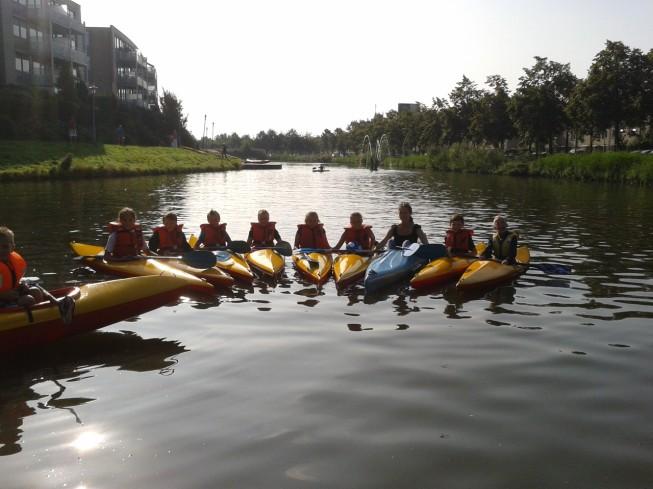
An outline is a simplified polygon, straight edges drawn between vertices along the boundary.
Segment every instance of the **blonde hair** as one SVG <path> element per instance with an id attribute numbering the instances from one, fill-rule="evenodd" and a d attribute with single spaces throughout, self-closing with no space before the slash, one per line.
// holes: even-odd
<path id="1" fill-rule="evenodd" d="M 312 217 L 316 218 L 318 223 L 320 223 L 320 220 L 318 215 L 317 212 L 313 211 L 309 211 L 305 216 L 305 222 L 309 220 L 309 218 L 313 218 Z"/>
<path id="2" fill-rule="evenodd" d="M 263 209 L 262 209 L 258 211 L 257 216 L 260 217 L 264 215 L 268 215 L 269 218 L 269 212 L 267 210 Z"/>
<path id="3" fill-rule="evenodd" d="M 0 239 L 4 239 L 9 242 L 9 243 L 14 244 L 14 234 L 12 230 L 5 226 L 1 226 L 0 229 Z"/>
<path id="4" fill-rule="evenodd" d="M 136 214 L 134 210 L 128 207 L 125 207 L 119 211 L 118 215 L 118 219 L 120 220 L 124 217 L 130 216 L 134 218 L 135 221 L 136 219 Z"/>
<path id="5" fill-rule="evenodd" d="M 216 210 L 212 209 L 208 212 L 207 216 L 207 220 L 211 220 L 209 219 L 214 216 L 218 218 L 219 221 L 220 219 L 220 215 Z"/>

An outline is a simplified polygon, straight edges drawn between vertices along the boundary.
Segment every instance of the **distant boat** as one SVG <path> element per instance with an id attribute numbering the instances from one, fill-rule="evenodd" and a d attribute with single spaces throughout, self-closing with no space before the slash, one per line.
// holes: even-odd
<path id="1" fill-rule="evenodd" d="M 271 160 L 262 160 L 250 159 L 246 159 L 245 162 L 249 164 L 266 164 L 271 162 Z"/>

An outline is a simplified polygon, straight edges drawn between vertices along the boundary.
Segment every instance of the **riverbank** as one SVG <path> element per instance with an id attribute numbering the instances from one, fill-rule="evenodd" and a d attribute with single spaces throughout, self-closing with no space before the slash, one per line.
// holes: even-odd
<path id="1" fill-rule="evenodd" d="M 127 176 L 238 170 L 242 162 L 236 158 L 222 159 L 210 154 L 187 149 L 162 147 L 152 147 L 58 143 L 30 141 L 0 141 L 0 181 Z"/>
<path id="2" fill-rule="evenodd" d="M 492 174 L 518 176 L 539 177 L 585 181 L 614 182 L 641 185 L 653 185 L 653 155 L 644 155 L 639 153 L 617 152 L 582 154 L 556 154 L 530 160 L 510 159 L 498 151 L 470 149 L 459 147 L 452 148 L 431 154 L 389 158 L 384 161 L 384 168 L 407 169 L 419 169 L 481 174 Z"/>

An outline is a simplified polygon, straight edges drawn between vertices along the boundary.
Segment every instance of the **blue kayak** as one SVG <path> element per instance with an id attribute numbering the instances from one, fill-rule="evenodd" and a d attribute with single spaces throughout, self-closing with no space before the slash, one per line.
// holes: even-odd
<path id="1" fill-rule="evenodd" d="M 428 260 L 415 254 L 411 256 L 404 256 L 404 252 L 400 249 L 389 249 L 371 262 L 366 272 L 364 283 L 366 293 L 373 293 L 385 287 L 400 281 L 411 278 L 414 273 L 428 262 Z"/>

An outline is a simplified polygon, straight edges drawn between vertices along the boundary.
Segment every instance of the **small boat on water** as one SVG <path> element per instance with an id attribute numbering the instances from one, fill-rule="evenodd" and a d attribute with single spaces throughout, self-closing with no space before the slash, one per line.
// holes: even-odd
<path id="1" fill-rule="evenodd" d="M 266 164 L 271 162 L 272 161 L 268 159 L 266 160 L 250 159 L 246 159 L 245 162 L 245 163 L 250 164 Z"/>

